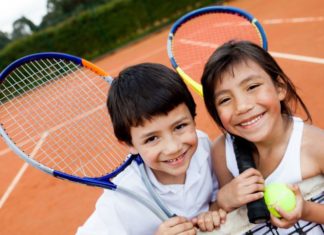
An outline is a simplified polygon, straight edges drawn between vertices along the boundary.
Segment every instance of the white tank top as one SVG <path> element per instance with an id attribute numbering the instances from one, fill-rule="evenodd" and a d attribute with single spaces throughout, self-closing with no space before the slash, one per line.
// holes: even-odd
<path id="1" fill-rule="evenodd" d="M 301 168 L 301 154 L 300 156 L 303 132 L 304 122 L 299 118 L 293 116 L 293 129 L 287 146 L 286 151 L 281 161 L 276 169 L 265 179 L 265 183 L 268 184 L 276 181 L 286 183 L 296 183 L 302 181 Z M 324 227 L 323 225 L 318 225 L 304 221 L 298 221 L 294 226 L 288 229 L 275 229 L 270 223 L 266 224 L 257 225 L 249 234 L 300 234 L 296 231 L 300 230 L 303 231 L 307 231 L 307 235 L 319 235 L 324 233 L 320 226 Z M 226 159 L 227 167 L 234 177 L 238 176 L 239 172 L 234 152 L 232 138 L 227 134 L 225 143 L 226 147 Z"/>
<path id="2" fill-rule="evenodd" d="M 304 123 L 300 118 L 294 117 L 293 120 L 293 129 L 283 158 L 278 166 L 266 179 L 266 185 L 273 182 L 278 181 L 285 183 L 295 183 L 301 181 L 302 179 L 300 163 L 300 153 L 302 138 Z M 232 140 L 229 135 L 226 135 L 226 159 L 227 167 L 234 177 L 239 176 L 239 171 L 237 166 L 237 162 L 235 157 Z M 286 170 L 289 165 L 289 171 Z"/>

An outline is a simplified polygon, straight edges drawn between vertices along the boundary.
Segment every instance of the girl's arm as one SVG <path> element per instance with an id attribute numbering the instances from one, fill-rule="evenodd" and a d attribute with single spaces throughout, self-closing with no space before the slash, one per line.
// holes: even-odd
<path id="1" fill-rule="evenodd" d="M 217 195 L 217 202 L 218 206 L 228 212 L 229 212 L 247 203 L 258 199 L 263 197 L 264 183 L 263 177 L 260 172 L 255 169 L 248 169 L 238 176 L 234 178 L 233 176 L 227 167 L 226 160 L 225 141 L 225 137 L 221 135 L 213 144 L 212 150 L 213 168 L 219 182 L 220 189 Z"/>

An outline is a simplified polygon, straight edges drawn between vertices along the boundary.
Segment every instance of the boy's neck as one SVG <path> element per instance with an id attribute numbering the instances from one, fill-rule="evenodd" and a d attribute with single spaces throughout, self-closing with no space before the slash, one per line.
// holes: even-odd
<path id="1" fill-rule="evenodd" d="M 158 182 L 164 185 L 179 184 L 183 184 L 185 183 L 186 175 L 187 174 L 185 174 L 178 176 L 174 176 L 167 174 L 164 172 L 158 171 L 151 169 L 151 170 Z"/>

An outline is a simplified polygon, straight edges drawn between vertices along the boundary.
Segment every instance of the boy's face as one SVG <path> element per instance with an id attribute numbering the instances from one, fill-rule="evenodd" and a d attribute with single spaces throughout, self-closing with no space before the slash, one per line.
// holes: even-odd
<path id="1" fill-rule="evenodd" d="M 196 132 L 194 119 L 191 115 L 189 110 L 185 104 L 181 104 L 165 115 L 154 116 L 151 120 L 145 120 L 142 126 L 132 127 L 131 132 L 133 146 L 130 146 L 130 151 L 134 154 L 139 153 L 147 166 L 151 168 L 158 181 L 164 184 L 183 184 L 185 180 L 186 172 L 192 157 L 196 150 L 198 141 Z"/>
<path id="2" fill-rule="evenodd" d="M 241 63 L 233 67 L 233 70 L 223 74 L 222 80 L 217 83 L 215 91 L 215 106 L 221 121 L 225 129 L 231 133 L 240 136 L 253 142 L 259 142 L 264 141 L 272 135 L 279 126 L 280 130 L 281 118 L 281 107 L 280 102 L 284 99 L 286 94 L 285 90 L 274 85 L 273 81 L 269 76 L 259 65 L 252 61 L 247 61 L 247 63 Z"/>

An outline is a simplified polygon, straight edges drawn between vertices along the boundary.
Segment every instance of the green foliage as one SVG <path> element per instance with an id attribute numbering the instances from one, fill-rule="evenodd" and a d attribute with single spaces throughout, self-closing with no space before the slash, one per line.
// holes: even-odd
<path id="1" fill-rule="evenodd" d="M 68 19 L 61 23 L 41 31 L 38 31 L 31 35 L 15 41 L 9 44 L 0 51 L 0 70 L 14 60 L 25 55 L 38 52 L 51 51 L 55 51 L 73 54 L 90 60 L 115 49 L 137 38 L 145 35 L 172 22 L 184 14 L 189 11 L 215 2 L 210 0 L 179 0 L 175 1 L 157 0 L 112 0 L 107 3 L 100 6 L 83 12 Z"/>
<path id="2" fill-rule="evenodd" d="M 37 30 L 37 26 L 33 25 L 35 24 L 27 18 L 26 17 L 22 17 L 18 19 L 13 23 L 13 31 L 11 35 L 12 40 L 17 40 L 15 39 L 21 38 L 28 35 Z"/>
<path id="3" fill-rule="evenodd" d="M 43 18 L 41 23 L 39 26 L 40 29 L 44 29 L 50 26 L 53 26 L 69 18 L 73 15 L 77 14 L 85 10 L 90 9 L 109 2 L 110 0 L 47 0 L 47 13 Z"/>
<path id="4" fill-rule="evenodd" d="M 3 48 L 11 41 L 7 33 L 0 31 L 0 50 Z"/>

